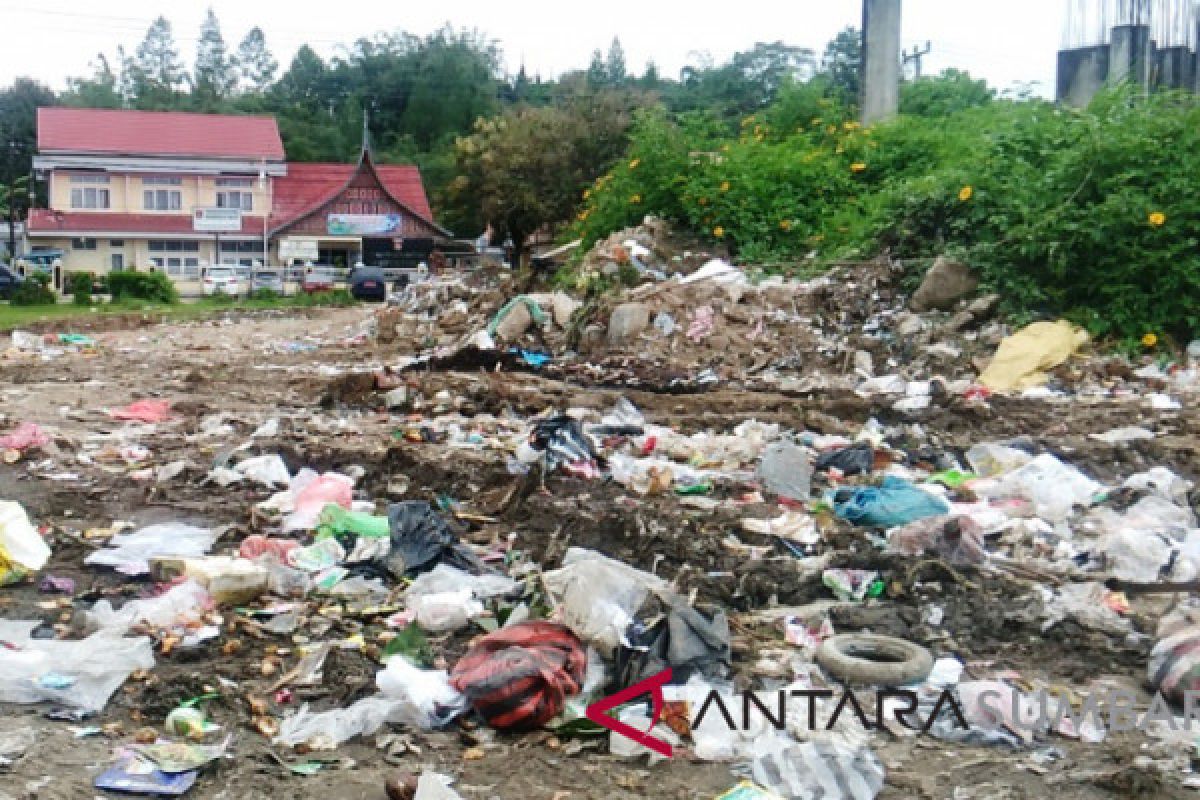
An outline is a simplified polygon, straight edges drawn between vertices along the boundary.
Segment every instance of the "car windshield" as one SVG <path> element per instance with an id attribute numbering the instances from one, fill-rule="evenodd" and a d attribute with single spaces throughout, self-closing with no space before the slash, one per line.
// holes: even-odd
<path id="1" fill-rule="evenodd" d="M 222 279 L 229 278 L 234 276 L 234 271 L 231 269 L 215 268 L 209 270 L 208 275 L 209 277 Z"/>
<path id="2" fill-rule="evenodd" d="M 278 278 L 278 273 L 274 272 L 259 272 L 255 274 L 256 279 L 265 280 L 274 280 Z"/>

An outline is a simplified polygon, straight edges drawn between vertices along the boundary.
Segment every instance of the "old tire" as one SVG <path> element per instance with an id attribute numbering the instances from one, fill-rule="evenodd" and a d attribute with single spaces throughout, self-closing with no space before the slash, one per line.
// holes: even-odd
<path id="1" fill-rule="evenodd" d="M 933 666 L 933 660 L 929 651 L 917 644 L 894 637 L 872 634 L 839 634 L 826 639 L 817 650 L 816 661 L 825 671 L 845 684 L 864 685 L 901 686 L 920 682 L 927 678 Z"/>

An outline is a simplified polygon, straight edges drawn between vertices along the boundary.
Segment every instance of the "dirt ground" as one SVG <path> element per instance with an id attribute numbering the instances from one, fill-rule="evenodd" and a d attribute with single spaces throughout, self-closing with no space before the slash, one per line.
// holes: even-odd
<path id="1" fill-rule="evenodd" d="M 713 511 L 681 507 L 677 496 L 635 496 L 615 483 L 553 475 L 544 482 L 511 475 L 497 454 L 403 436 L 439 413 L 454 411 L 484 428 L 556 407 L 607 409 L 626 396 L 652 421 L 684 432 L 729 432 L 747 418 L 823 433 L 855 431 L 873 416 L 886 424 L 905 422 L 891 408 L 840 390 L 782 391 L 777 388 L 717 384 L 684 388 L 652 363 L 625 363 L 626 372 L 550 367 L 541 373 L 477 368 L 417 370 L 405 374 L 410 390 L 428 400 L 422 410 L 388 413 L 370 375 L 407 355 L 402 344 L 382 346 L 358 336 L 371 311 L 357 308 L 292 316 L 273 314 L 175 324 L 141 324 L 96 333 L 98 352 L 0 360 L 3 427 L 29 419 L 54 432 L 57 455 L 28 455 L 16 464 L 0 466 L 0 497 L 19 501 L 38 525 L 49 526 L 53 557 L 42 573 L 75 578 L 75 596 L 57 599 L 29 584 L 0 588 L 0 616 L 69 627 L 74 613 L 101 598 L 129 599 L 149 586 L 81 563 L 92 544 L 79 533 L 123 520 L 139 526 L 169 520 L 231 526 L 216 548 L 225 551 L 263 525 L 252 507 L 271 493 L 259 487 L 204 483 L 205 473 L 269 418 L 281 421 L 278 436 L 255 440 L 250 453 L 280 453 L 291 470 L 362 468 L 361 495 L 385 501 L 447 497 L 494 521 L 469 525 L 469 542 L 526 552 L 548 569 L 558 565 L 568 546 L 591 547 L 695 591 L 697 605 L 733 611 L 738 684 L 755 685 L 761 660 L 787 647 L 779 631 L 756 612 L 831 599 L 818 577 L 778 550 L 755 560 L 723 543 L 741 516 L 766 507 L 721 505 Z M 352 741 L 319 757 L 331 762 L 315 776 L 292 775 L 283 764 L 297 760 L 251 728 L 248 698 L 267 696 L 290 652 L 288 637 L 256 637 L 225 609 L 221 636 L 193 649 L 174 649 L 118 690 L 103 712 L 81 723 L 49 720 L 44 706 L 0 706 L 0 731 L 31 725 L 38 740 L 0 779 L 0 798 L 77 799 L 102 795 L 91 783 L 111 762 L 114 747 L 145 726 L 161 729 L 164 716 L 182 700 L 215 691 L 210 717 L 235 737 L 231 753 L 202 775 L 188 797 L 234 799 L 278 797 L 380 800 L 387 774 L 432 768 L 455 777 L 463 798 L 714 798 L 737 782 L 727 766 L 681 756 L 653 765 L 611 757 L 603 741 L 563 742 L 546 733 L 506 735 L 459 723 L 445 731 Z M 890 589 L 886 597 L 832 613 L 838 631 L 867 630 L 904 636 L 967 663 L 969 674 L 1011 668 L 1028 681 L 1085 686 L 1102 679 L 1143 691 L 1148 642 L 1133 644 L 1067 623 L 1043 634 L 1037 615 L 1036 580 L 1004 572 L 948 571 L 936 564 L 883 556 L 865 540 L 840 531 L 834 565 L 880 569 Z M 878 733 L 870 744 L 889 770 L 882 798 L 1093 798 L 1189 796 L 1180 769 L 1160 766 L 1181 751 L 1130 733 L 1089 745 L 1057 736 L 1024 752 Z M 993 398 L 990 404 L 941 403 L 918 421 L 929 448 L 960 453 L 975 442 L 1026 436 L 1103 481 L 1162 464 L 1193 480 L 1199 475 L 1200 417 L 1190 408 L 1157 416 L 1158 438 L 1120 449 L 1089 439 L 1088 434 L 1145 421 L 1147 411 L 1135 397 L 1084 402 Z M 147 396 L 170 399 L 178 417 L 138 441 L 150 449 L 150 465 L 187 460 L 185 472 L 170 481 L 137 480 L 136 467 L 121 463 L 77 464 L 72 457 L 89 436 L 123 427 L 104 412 Z M 330 641 L 362 634 L 366 649 L 334 651 L 322 686 L 300 691 L 290 704 L 270 703 L 279 718 L 305 700 L 316 709 L 341 707 L 372 690 L 382 620 L 325 613 L 309 603 Z M 1134 627 L 1148 633 L 1170 598 L 1134 598 Z M 435 651 L 451 664 L 471 638 L 466 632 L 432 638 Z M 202 420 L 223 413 L 235 436 L 203 437 Z M 924 617 L 930 604 L 942 608 L 945 620 L 934 627 Z M 737 497 L 745 487 L 717 485 L 716 499 Z M 77 738 L 72 726 L 102 727 L 105 733 Z M 771 541 L 738 531 L 743 543 L 770 547 Z"/>

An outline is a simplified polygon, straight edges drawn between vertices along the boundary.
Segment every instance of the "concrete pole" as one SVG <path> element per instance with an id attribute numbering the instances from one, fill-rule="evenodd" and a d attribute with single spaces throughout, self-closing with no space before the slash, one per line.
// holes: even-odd
<path id="1" fill-rule="evenodd" d="M 901 20 L 902 0 L 863 0 L 862 123 L 868 125 L 894 116 L 898 112 L 901 62 Z"/>

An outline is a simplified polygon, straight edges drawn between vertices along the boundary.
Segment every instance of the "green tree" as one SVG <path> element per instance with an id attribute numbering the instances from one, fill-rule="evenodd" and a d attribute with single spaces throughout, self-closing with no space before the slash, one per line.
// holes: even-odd
<path id="1" fill-rule="evenodd" d="M 986 105 L 995 98 L 995 90 L 989 88 L 985 80 L 975 80 L 966 72 L 951 68 L 944 71 L 938 76 L 920 78 L 902 85 L 900 95 L 900 113 L 926 117 L 944 117 L 966 109 Z"/>
<path id="2" fill-rule="evenodd" d="M 214 110 L 219 107 L 221 101 L 231 94 L 235 87 L 237 79 L 233 62 L 229 54 L 214 11 L 210 7 L 201 26 L 193 72 L 193 98 L 197 107 L 203 110 Z"/>
<path id="3" fill-rule="evenodd" d="M 36 116 L 38 107 L 57 105 L 57 99 L 53 91 L 30 78 L 20 77 L 9 87 L 0 91 L 0 183 L 8 185 L 30 173 L 32 156 L 36 148 Z"/>
<path id="4" fill-rule="evenodd" d="M 6 184 L 0 183 L 0 218 L 6 221 L 8 228 L 8 248 L 7 252 L 11 255 L 16 253 L 16 226 L 27 217 L 28 211 L 32 204 L 32 198 L 30 197 L 29 180 L 27 176 L 23 175 Z"/>
<path id="5" fill-rule="evenodd" d="M 117 75 L 112 69 L 106 56 L 101 52 L 92 63 L 92 77 L 68 77 L 68 90 L 61 96 L 62 104 L 87 108 L 120 108 L 125 104 L 121 93 Z"/>
<path id="6" fill-rule="evenodd" d="M 278 68 L 278 63 L 272 56 L 267 47 L 262 29 L 256 26 L 249 30 L 239 45 L 234 60 L 240 80 L 241 88 L 245 91 L 262 94 L 266 92 L 274 82 Z"/>
<path id="7" fill-rule="evenodd" d="M 827 45 L 822 59 L 821 70 L 828 80 L 832 91 L 843 104 L 850 106 L 858 106 L 861 84 L 862 52 L 862 36 L 860 31 L 851 26 L 839 32 Z"/>
<path id="8" fill-rule="evenodd" d="M 625 83 L 627 76 L 627 69 L 625 55 L 623 48 L 618 37 L 614 37 L 610 45 L 605 62 L 605 68 L 607 83 L 614 86 L 619 86 Z"/>
<path id="9" fill-rule="evenodd" d="M 160 15 L 151 25 L 135 53 L 135 57 L 125 65 L 135 107 L 145 109 L 167 109 L 180 107 L 181 92 L 188 80 L 175 43 L 170 22 Z"/>
<path id="10" fill-rule="evenodd" d="M 597 48 L 593 53 L 586 74 L 587 83 L 593 88 L 597 88 L 605 86 L 609 84 L 607 65 L 603 53 Z"/>
<path id="11" fill-rule="evenodd" d="M 801 81 L 812 77 L 815 70 L 815 57 L 811 50 L 776 42 L 756 44 L 752 50 L 736 53 L 727 64 L 715 66 L 710 63 L 685 67 L 682 71 L 680 84 L 665 96 L 669 107 L 676 112 L 709 111 L 731 121 L 763 109 L 773 101 L 780 89 L 790 81 Z"/>

